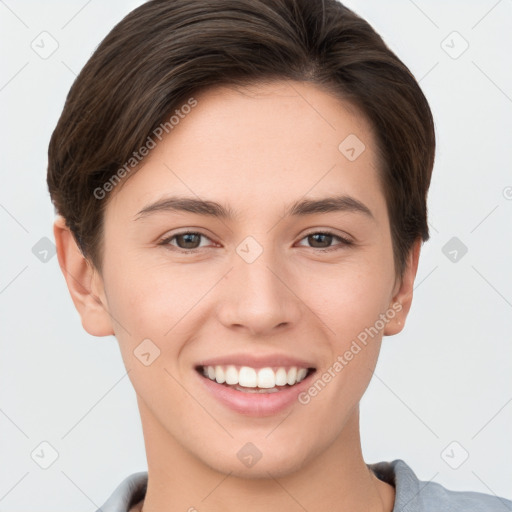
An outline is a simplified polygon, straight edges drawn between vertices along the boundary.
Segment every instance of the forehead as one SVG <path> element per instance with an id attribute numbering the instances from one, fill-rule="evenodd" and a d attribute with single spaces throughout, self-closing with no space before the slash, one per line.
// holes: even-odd
<path id="1" fill-rule="evenodd" d="M 286 81 L 241 86 L 224 86 L 207 90 L 193 96 L 197 106 L 176 117 L 172 127 L 141 162 L 140 167 L 114 194 L 114 203 L 121 201 L 133 209 L 168 192 L 208 199 L 213 198 L 231 206 L 238 213 L 254 207 L 255 202 L 263 209 L 272 203 L 279 206 L 300 198 L 340 194 L 358 195 L 361 200 L 382 206 L 383 199 L 379 184 L 378 159 L 373 131 L 367 119 L 352 105 L 310 83 Z"/>

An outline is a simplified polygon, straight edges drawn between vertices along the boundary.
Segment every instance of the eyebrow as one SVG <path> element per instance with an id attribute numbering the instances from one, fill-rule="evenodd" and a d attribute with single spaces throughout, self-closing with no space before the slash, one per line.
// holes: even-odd
<path id="1" fill-rule="evenodd" d="M 231 208 L 214 201 L 183 196 L 170 196 L 149 204 L 140 210 L 136 215 L 134 220 L 146 217 L 153 213 L 170 211 L 181 212 L 185 212 L 217 218 L 228 220 L 233 220 L 237 217 L 237 213 Z M 360 213 L 374 220 L 375 219 L 370 209 L 360 201 L 348 195 L 342 195 L 338 196 L 332 196 L 320 199 L 310 199 L 300 200 L 293 203 L 286 208 L 283 218 L 291 216 L 304 216 L 321 213 L 344 212 Z"/>

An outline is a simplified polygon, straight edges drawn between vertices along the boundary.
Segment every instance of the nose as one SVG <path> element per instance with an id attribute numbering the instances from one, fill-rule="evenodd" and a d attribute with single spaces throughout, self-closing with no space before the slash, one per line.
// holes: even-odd
<path id="1" fill-rule="evenodd" d="M 253 262 L 249 263 L 237 255 L 234 258 L 232 270 L 225 275 L 222 287 L 221 297 L 217 311 L 220 322 L 229 329 L 246 330 L 249 335 L 256 336 L 270 335 L 274 332 L 296 325 L 305 306 L 297 293 L 294 277 L 284 261 L 277 261 L 271 250 L 266 250 Z"/>

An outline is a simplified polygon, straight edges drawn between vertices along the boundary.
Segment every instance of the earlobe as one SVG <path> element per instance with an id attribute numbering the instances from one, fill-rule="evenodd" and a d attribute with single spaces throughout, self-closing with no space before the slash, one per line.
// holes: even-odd
<path id="1" fill-rule="evenodd" d="M 409 253 L 406 266 L 401 280 L 390 304 L 390 308 L 395 310 L 396 314 L 388 323 L 384 329 L 383 334 L 387 336 L 393 335 L 401 332 L 403 328 L 412 303 L 414 283 L 417 271 L 422 240 L 419 237 L 414 243 Z"/>
<path id="2" fill-rule="evenodd" d="M 79 249 L 74 238 L 63 217 L 59 215 L 55 220 L 53 230 L 56 243 L 59 265 L 66 281 L 73 302 L 81 318 L 83 328 L 90 334 L 94 336 L 106 336 L 114 334 L 105 296 L 103 289 L 103 280 L 95 268 L 83 255 Z"/>

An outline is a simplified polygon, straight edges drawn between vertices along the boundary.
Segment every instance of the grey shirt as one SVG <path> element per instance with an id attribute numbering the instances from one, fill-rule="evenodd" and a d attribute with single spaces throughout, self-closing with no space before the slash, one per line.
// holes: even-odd
<path id="1" fill-rule="evenodd" d="M 483 493 L 468 491 L 452 491 L 437 483 L 433 482 L 420 481 L 410 467 L 403 460 L 397 459 L 390 462 L 380 462 L 368 465 L 378 478 L 394 486 L 395 490 L 395 502 L 392 512 L 512 512 L 512 501 L 504 498 Z M 147 472 L 139 472 L 126 477 L 118 486 L 102 507 L 96 512 L 128 512 L 131 507 L 145 497 L 148 476 Z"/>

